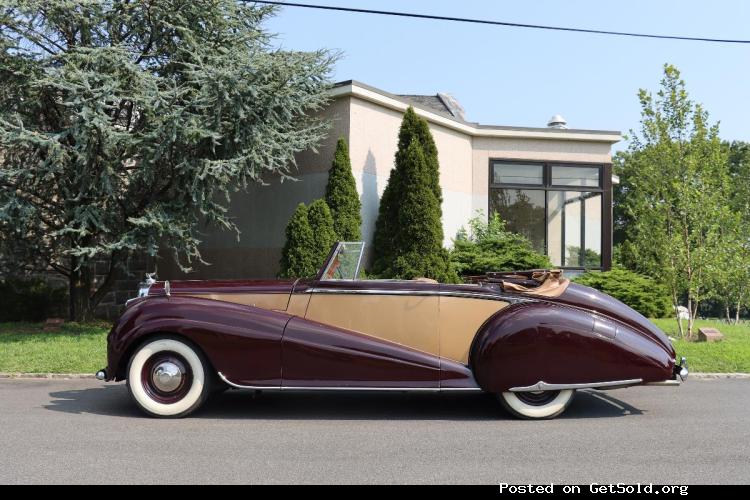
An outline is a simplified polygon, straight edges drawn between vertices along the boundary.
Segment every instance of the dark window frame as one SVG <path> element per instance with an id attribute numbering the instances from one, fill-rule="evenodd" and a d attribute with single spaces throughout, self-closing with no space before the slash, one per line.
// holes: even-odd
<path id="1" fill-rule="evenodd" d="M 547 218 L 549 213 L 548 192 L 553 191 L 568 191 L 593 192 L 601 194 L 601 266 L 588 268 L 584 266 L 560 266 L 564 269 L 577 270 L 611 270 L 612 248 L 612 163 L 590 162 L 582 161 L 578 162 L 564 161 L 544 161 L 508 158 L 489 158 L 488 167 L 488 193 L 487 210 L 488 218 L 491 213 L 492 189 L 508 189 L 539 190 L 545 192 L 544 201 L 545 223 L 544 245 L 545 253 L 548 254 L 548 222 Z M 543 169 L 542 184 L 494 183 L 494 165 L 499 164 L 519 164 L 517 163 L 541 165 Z M 581 186 L 559 185 L 552 184 L 552 166 L 565 166 L 596 167 L 599 171 L 599 181 L 598 186 Z M 580 252 L 584 252 L 583 246 Z"/>

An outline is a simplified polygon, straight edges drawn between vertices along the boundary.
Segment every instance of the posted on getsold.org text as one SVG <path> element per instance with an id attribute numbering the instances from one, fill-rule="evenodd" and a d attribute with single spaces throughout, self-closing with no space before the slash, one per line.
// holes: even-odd
<path id="1" fill-rule="evenodd" d="M 605 484 L 593 483 L 585 485 L 558 485 L 554 484 L 538 485 L 531 484 L 519 485 L 499 483 L 499 494 L 511 496 L 523 495 L 566 494 L 582 494 L 587 495 L 610 494 L 675 495 L 684 496 L 688 495 L 688 485 L 658 485 L 650 483 L 644 484 L 640 483 L 632 484 L 619 483 L 615 484 Z"/>

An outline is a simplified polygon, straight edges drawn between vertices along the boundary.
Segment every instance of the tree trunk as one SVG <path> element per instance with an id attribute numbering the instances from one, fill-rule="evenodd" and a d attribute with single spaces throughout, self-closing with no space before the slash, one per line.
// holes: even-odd
<path id="1" fill-rule="evenodd" d="M 88 264 L 82 265 L 76 259 L 72 259 L 73 270 L 70 275 L 69 286 L 69 317 L 70 321 L 84 322 L 93 320 L 96 307 L 112 288 L 119 274 L 121 254 L 115 252 L 110 257 L 108 273 L 97 289 L 94 289 L 94 272 L 92 266 Z"/>
<path id="2" fill-rule="evenodd" d="M 77 269 L 78 264 L 77 259 L 73 259 L 72 269 L 69 280 L 69 320 L 79 322 L 91 321 L 93 318 L 93 308 L 91 304 L 92 272 L 87 266 L 82 266 Z"/>
<path id="3" fill-rule="evenodd" d="M 693 335 L 693 329 L 698 309 L 699 301 L 695 300 L 693 305 L 691 306 L 692 301 L 688 299 L 689 318 L 688 323 L 688 331 L 687 333 L 688 339 L 692 339 Z"/>
<path id="4" fill-rule="evenodd" d="M 684 331 L 681 319 L 680 318 L 679 307 L 679 303 L 677 298 L 677 294 L 676 290 L 672 287 L 673 306 L 678 327 L 679 338 L 684 338 Z"/>
<path id="5" fill-rule="evenodd" d="M 726 320 L 727 324 L 732 324 L 732 322 L 730 312 L 730 307 L 728 303 L 725 306 L 725 312 Z"/>
<path id="6" fill-rule="evenodd" d="M 733 324 L 739 324 L 740 319 L 740 315 L 741 301 L 738 301 L 737 304 L 735 312 L 735 323 Z"/>

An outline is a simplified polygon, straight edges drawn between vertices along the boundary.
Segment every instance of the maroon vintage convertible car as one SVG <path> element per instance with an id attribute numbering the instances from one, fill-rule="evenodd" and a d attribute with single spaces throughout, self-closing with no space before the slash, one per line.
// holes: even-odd
<path id="1" fill-rule="evenodd" d="M 317 278 L 271 281 L 198 281 L 156 282 L 149 278 L 108 335 L 108 366 L 96 374 L 100 380 L 126 380 L 132 398 L 146 414 L 162 417 L 184 417 L 198 408 L 211 393 L 227 388 L 268 390 L 449 391 L 484 391 L 495 395 L 513 415 L 525 418 L 552 418 L 567 409 L 577 388 L 610 389 L 638 385 L 678 385 L 688 374 L 684 357 L 678 362 L 669 339 L 643 316 L 618 301 L 595 290 L 568 282 L 559 271 L 532 271 L 489 274 L 473 278 L 474 284 L 439 284 L 431 280 L 358 280 L 364 247 L 363 243 L 336 243 Z"/>

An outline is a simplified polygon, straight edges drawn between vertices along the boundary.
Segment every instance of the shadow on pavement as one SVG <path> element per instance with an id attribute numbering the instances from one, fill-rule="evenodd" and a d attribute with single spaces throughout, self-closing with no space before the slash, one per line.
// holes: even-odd
<path id="1" fill-rule="evenodd" d="M 493 396 L 485 394 L 348 393 L 272 392 L 258 394 L 248 391 L 238 391 L 232 390 L 213 397 L 191 418 L 222 419 L 330 420 L 453 420 L 459 421 L 510 420 Z M 139 417 L 143 415 L 131 400 L 124 384 L 110 384 L 95 388 L 51 392 L 50 403 L 45 408 L 54 411 L 77 414 L 92 414 L 123 417 Z M 641 415 L 642 411 L 604 392 L 583 390 L 578 392 L 572 404 L 560 418 L 566 420 Z"/>

